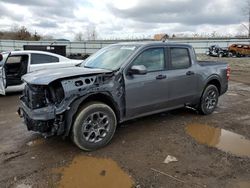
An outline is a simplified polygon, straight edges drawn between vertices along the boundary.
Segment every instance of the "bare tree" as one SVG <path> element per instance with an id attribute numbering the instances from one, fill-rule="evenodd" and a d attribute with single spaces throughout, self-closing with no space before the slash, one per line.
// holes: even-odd
<path id="1" fill-rule="evenodd" d="M 75 34 L 74 39 L 76 41 L 83 41 L 84 40 L 84 36 L 82 32 L 79 32 Z"/>
<path id="2" fill-rule="evenodd" d="M 30 38 L 31 38 L 31 34 L 30 33 L 25 26 L 21 26 L 19 30 L 17 32 L 17 39 L 20 40 L 26 40 Z"/>
<path id="3" fill-rule="evenodd" d="M 88 26 L 86 32 L 86 36 L 88 40 L 96 40 L 97 38 L 97 33 L 95 25 L 92 24 Z"/>
<path id="4" fill-rule="evenodd" d="M 248 25 L 242 24 L 244 27 L 248 32 L 248 38 L 250 38 L 250 0 L 246 0 L 246 5 L 243 9 L 244 14 L 247 16 L 248 21 Z"/>
<path id="5" fill-rule="evenodd" d="M 33 40 L 37 41 L 41 39 L 41 36 L 35 31 L 33 35 L 25 26 L 23 26 L 19 27 L 19 26 L 15 24 L 13 25 L 12 25 L 9 31 L 6 31 L 0 32 L 0 38 L 3 39 L 20 40 Z"/>
<path id="6" fill-rule="evenodd" d="M 36 30 L 32 37 L 33 40 L 37 41 L 41 40 L 41 37 L 37 32 Z"/>

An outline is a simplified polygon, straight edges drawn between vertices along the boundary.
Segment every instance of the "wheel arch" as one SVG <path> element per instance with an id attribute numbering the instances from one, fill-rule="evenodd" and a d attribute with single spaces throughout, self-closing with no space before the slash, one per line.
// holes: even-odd
<path id="1" fill-rule="evenodd" d="M 64 138 L 68 136 L 71 130 L 73 122 L 76 117 L 77 113 L 81 107 L 85 104 L 93 101 L 100 102 L 101 102 L 109 106 L 114 112 L 116 116 L 117 122 L 121 121 L 120 120 L 120 112 L 119 108 L 117 104 L 109 94 L 105 93 L 99 93 L 95 94 L 89 94 L 91 95 L 81 97 L 75 100 L 70 106 L 69 110 L 65 112 L 65 132 L 63 136 Z"/>
<path id="2" fill-rule="evenodd" d="M 220 95 L 221 93 L 221 83 L 220 79 L 218 75 L 213 75 L 207 79 L 205 86 L 203 89 L 202 95 L 204 91 L 208 85 L 215 85 L 217 88 Z"/>

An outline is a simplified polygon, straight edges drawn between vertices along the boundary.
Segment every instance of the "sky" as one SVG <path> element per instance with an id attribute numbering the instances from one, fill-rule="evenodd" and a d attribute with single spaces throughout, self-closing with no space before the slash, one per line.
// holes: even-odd
<path id="1" fill-rule="evenodd" d="M 246 6 L 246 0 L 166 0 L 0 0 L 0 31 L 10 30 L 14 26 L 23 26 L 27 27 L 29 31 L 44 35 L 49 35 L 55 38 L 62 38 L 74 40 L 76 33 L 86 33 L 87 28 L 95 28 L 99 39 L 118 39 L 151 37 L 155 34 L 160 33 L 187 35 L 215 33 L 221 35 L 232 35 L 245 34 L 247 31 L 242 24 L 246 24 L 247 17 L 243 13 Z"/>

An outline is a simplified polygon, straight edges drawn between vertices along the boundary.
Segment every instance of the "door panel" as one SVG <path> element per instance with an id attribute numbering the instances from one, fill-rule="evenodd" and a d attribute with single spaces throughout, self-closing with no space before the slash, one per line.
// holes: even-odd
<path id="1" fill-rule="evenodd" d="M 152 48 L 146 49 L 136 57 L 134 61 L 130 65 L 130 67 L 134 65 L 144 65 L 147 69 L 148 73 L 144 75 L 129 75 L 125 74 L 125 81 L 126 103 L 126 114 L 127 118 L 129 118 L 153 111 L 158 110 L 165 108 L 168 97 L 167 94 L 167 79 L 165 67 L 166 67 L 165 58 L 164 48 L 158 47 L 156 48 Z"/>
<path id="2" fill-rule="evenodd" d="M 0 93 L 1 95 L 5 95 L 5 89 L 6 83 L 5 73 L 4 69 L 5 71 L 4 66 L 1 66 L 0 69 Z"/>
<path id="3" fill-rule="evenodd" d="M 168 88 L 169 106 L 172 107 L 180 105 L 187 103 L 190 103 L 194 98 L 194 97 L 197 93 L 197 77 L 195 71 L 192 67 L 187 69 L 175 70 L 171 70 L 167 72 L 168 80 Z M 189 71 L 193 72 L 193 74 L 188 73 Z"/>
<path id="4" fill-rule="evenodd" d="M 0 62 L 0 93 L 1 95 L 5 95 L 6 91 L 5 93 L 6 83 L 6 78 L 5 67 L 6 59 L 9 57 L 10 53 L 2 53 L 2 57 L 3 57 L 1 61 Z"/>
<path id="5" fill-rule="evenodd" d="M 197 89 L 198 85 L 197 80 L 197 76 L 195 66 L 192 62 L 190 55 L 190 52 L 188 48 L 175 47 L 171 47 L 168 49 L 170 54 L 169 69 L 170 69 L 167 74 L 168 78 L 168 82 L 169 88 L 168 92 L 169 100 L 169 106 L 173 107 L 176 106 L 181 105 L 192 102 L 192 101 L 197 93 Z"/>
<path id="6" fill-rule="evenodd" d="M 168 85 L 167 84 L 167 78 L 157 79 L 158 75 L 163 75 L 167 72 L 163 71 L 152 72 L 148 73 L 145 75 L 141 75 L 127 76 L 125 83 L 126 97 L 126 111 L 127 117 L 132 117 L 141 114 L 156 110 L 158 110 L 166 107 L 167 97 L 168 99 L 167 89 Z"/>

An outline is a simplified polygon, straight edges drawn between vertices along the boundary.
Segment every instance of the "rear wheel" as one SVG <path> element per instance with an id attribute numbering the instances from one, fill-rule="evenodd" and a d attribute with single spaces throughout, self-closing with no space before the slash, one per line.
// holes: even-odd
<path id="1" fill-rule="evenodd" d="M 236 52 L 236 57 L 242 57 L 242 55 L 238 52 L 237 54 Z"/>
<path id="2" fill-rule="evenodd" d="M 236 57 L 236 52 L 234 51 L 229 52 L 232 54 L 232 57 Z"/>
<path id="3" fill-rule="evenodd" d="M 109 143 L 113 136 L 115 132 L 116 128 L 116 116 L 113 110 L 107 105 L 103 103 L 97 102 L 91 102 L 82 107 L 77 116 L 73 125 L 71 136 L 73 141 L 80 149 L 88 151 L 95 150 L 104 146 Z"/>
<path id="4" fill-rule="evenodd" d="M 220 58 L 224 57 L 223 56 L 223 53 L 219 53 L 218 56 Z"/>
<path id="5" fill-rule="evenodd" d="M 200 100 L 199 108 L 199 112 L 204 115 L 206 115 L 210 114 L 214 111 L 216 107 L 218 102 L 219 94 L 217 87 L 214 85 L 208 85 L 205 89 Z"/>

